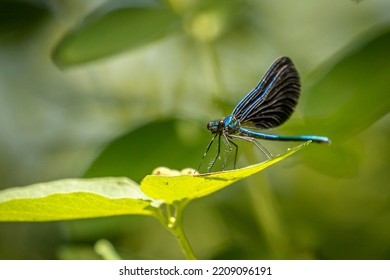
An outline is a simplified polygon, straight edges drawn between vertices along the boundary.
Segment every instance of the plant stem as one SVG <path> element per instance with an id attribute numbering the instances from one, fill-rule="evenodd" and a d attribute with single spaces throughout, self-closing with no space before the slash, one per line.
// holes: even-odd
<path id="1" fill-rule="evenodd" d="M 184 254 L 185 254 L 186 258 L 191 260 L 195 260 L 197 259 L 192 249 L 184 232 L 182 227 L 180 226 L 174 228 L 173 232 L 177 238 L 180 244 Z"/>
<path id="2" fill-rule="evenodd" d="M 250 202 L 255 214 L 257 224 L 264 233 L 265 237 L 267 240 L 271 251 L 270 253 L 273 259 L 281 259 L 286 258 L 288 253 L 290 244 L 289 243 L 283 227 L 282 217 L 277 208 L 275 198 L 271 190 L 268 182 L 262 174 L 257 174 L 246 182 L 253 185 L 257 185 L 257 187 L 246 188 L 249 193 Z M 256 160 L 253 153 L 246 149 L 245 152 L 246 157 L 252 162 Z"/>
<path id="3" fill-rule="evenodd" d="M 184 231 L 183 226 L 183 209 L 184 205 L 182 204 L 178 204 L 175 206 L 175 216 L 171 215 L 173 216 L 168 217 L 168 221 L 167 228 L 175 235 L 178 240 L 183 252 L 185 255 L 187 259 L 189 259 L 193 260 L 197 259 L 187 238 Z"/>
<path id="4" fill-rule="evenodd" d="M 95 252 L 101 256 L 104 260 L 121 260 L 121 258 L 117 252 L 116 251 L 114 247 L 108 240 L 104 239 L 100 239 L 95 243 L 94 248 Z"/>

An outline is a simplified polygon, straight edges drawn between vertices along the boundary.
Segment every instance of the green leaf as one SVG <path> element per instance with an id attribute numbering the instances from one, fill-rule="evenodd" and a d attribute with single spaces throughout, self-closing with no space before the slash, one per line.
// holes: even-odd
<path id="1" fill-rule="evenodd" d="M 390 98 L 388 98 L 388 80 L 390 76 L 390 64 L 388 63 L 390 39 L 390 28 L 383 30 L 369 30 L 366 35 L 361 37 L 322 67 L 311 77 L 312 83 L 304 92 L 308 91 L 307 99 L 303 100 L 306 122 L 296 131 L 302 133 L 309 131 L 314 134 L 326 135 L 331 139 L 332 145 L 326 153 L 318 147 L 311 153 L 305 154 L 305 161 L 308 166 L 328 175 L 339 177 L 349 177 L 356 176 L 359 171 L 360 161 L 359 156 L 362 146 L 351 142 L 354 137 L 390 112 Z"/>
<path id="2" fill-rule="evenodd" d="M 170 9 L 157 4 L 155 1 L 120 1 L 119 4 L 115 1 L 109 1 L 109 2 L 87 16 L 81 24 L 67 33 L 54 50 L 53 55 L 54 62 L 61 67 L 67 67 L 92 61 L 151 43 L 179 28 L 180 18 Z"/>
<path id="3" fill-rule="evenodd" d="M 25 187 L 18 187 L 0 191 L 0 221 L 52 221 L 123 215 L 148 215 L 160 218 L 158 208 L 162 202 L 169 204 L 179 201 L 188 201 L 211 194 L 239 180 L 246 178 L 291 155 L 311 142 L 306 142 L 277 157 L 268 160 L 262 163 L 240 169 L 215 173 L 173 176 L 168 174 L 174 174 L 162 169 L 156 172 L 163 175 L 149 175 L 142 181 L 141 186 L 127 178 L 66 179 L 44 183 L 36 184 Z M 186 169 L 180 174 L 189 174 Z"/>
<path id="4" fill-rule="evenodd" d="M 291 149 L 285 153 L 262 163 L 239 169 L 214 173 L 191 175 L 168 176 L 166 175 L 148 175 L 141 183 L 141 190 L 147 195 L 156 199 L 162 200 L 169 204 L 178 201 L 191 200 L 209 195 L 237 181 L 252 175 L 288 157 L 309 144 L 311 142 L 306 142 L 306 143 Z"/>
<path id="5" fill-rule="evenodd" d="M 333 61 L 324 67 L 327 71 L 322 69 L 320 78 L 314 78 L 317 82 L 309 89 L 310 94 L 305 107 L 305 115 L 310 117 L 306 127 L 318 128 L 320 123 L 321 133 L 328 135 L 334 141 L 347 139 L 365 129 L 384 116 L 390 111 L 390 99 L 388 95 L 390 71 L 390 64 L 388 63 L 390 39 L 390 29 L 376 31 L 374 37 L 372 37 L 372 31 L 369 32 L 371 38 L 364 38 L 354 44 L 345 50 L 344 53 L 338 56 L 337 61 Z"/>
<path id="6" fill-rule="evenodd" d="M 31 185 L 26 187 L 18 187 L 5 190 L 0 192 L 0 221 L 48 221 L 77 219 L 121 215 L 135 214 L 140 215 L 154 215 L 159 203 L 143 194 L 136 183 L 126 178 L 100 178 L 96 179 L 67 179 Z"/>

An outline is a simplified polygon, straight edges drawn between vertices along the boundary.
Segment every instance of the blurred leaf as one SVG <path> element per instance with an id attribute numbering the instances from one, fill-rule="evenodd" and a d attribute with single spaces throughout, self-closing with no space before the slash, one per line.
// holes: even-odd
<path id="1" fill-rule="evenodd" d="M 31 32 L 43 19 L 49 15 L 49 9 L 42 4 L 31 3 L 31 1 L 0 1 L 0 42 L 8 42 L 19 39 L 23 38 Z"/>
<path id="2" fill-rule="evenodd" d="M 355 176 L 359 174 L 359 167 L 361 163 L 361 159 L 359 153 L 359 145 L 353 145 L 349 142 L 344 144 L 337 143 L 333 144 L 329 147 L 325 147 L 317 145 L 311 145 L 311 151 L 304 154 L 305 163 L 312 169 L 314 169 L 323 174 L 329 175 L 333 177 L 351 177 Z"/>
<path id="3" fill-rule="evenodd" d="M 140 215 L 155 215 L 153 204 L 158 207 L 157 202 L 144 195 L 137 184 L 126 178 L 101 178 L 97 179 L 67 179 L 31 185 L 26 187 L 12 188 L 0 192 L 0 221 L 50 221 L 75 219 L 133 214 Z"/>
<path id="4" fill-rule="evenodd" d="M 199 127 L 190 122 L 181 122 L 177 120 L 159 120 L 161 121 L 152 122 L 145 125 L 124 135 L 119 137 L 108 144 L 86 172 L 84 177 L 121 176 L 129 177 L 138 182 L 142 180 L 146 174 L 150 174 L 154 166 L 168 166 L 172 168 L 179 169 L 197 166 L 205 149 L 210 137 L 204 128 L 204 134 L 200 134 Z"/>
<path id="5" fill-rule="evenodd" d="M 312 85 L 307 89 L 310 93 L 304 101 L 305 108 L 306 123 L 297 128 L 296 133 L 310 133 L 328 136 L 332 142 L 330 149 L 323 150 L 313 147 L 317 152 L 305 154 L 305 163 L 312 168 L 316 169 L 320 172 L 337 177 L 350 177 L 358 174 L 360 165 L 359 154 L 362 147 L 351 143 L 352 137 L 377 121 L 390 111 L 390 100 L 387 95 L 390 89 L 388 82 L 390 75 L 389 53 L 388 48 L 390 44 L 390 29 L 379 32 L 368 31 L 366 36 L 357 41 L 337 56 L 334 60 L 329 62 L 321 68 L 311 77 Z"/>
<path id="6" fill-rule="evenodd" d="M 363 130 L 387 114 L 390 110 L 389 86 L 390 68 L 389 60 L 390 56 L 389 48 L 390 44 L 390 30 L 386 29 L 369 40 L 363 39 L 352 46 L 339 55 L 340 59 L 331 66 L 325 66 L 329 69 L 327 73 L 316 82 L 310 89 L 310 94 L 306 103 L 305 110 L 305 115 L 309 116 L 307 125 L 310 127 L 321 127 L 321 132 L 331 137 L 333 141 L 343 140 L 347 139 Z M 371 30 L 368 34 L 373 34 Z"/>
<path id="7" fill-rule="evenodd" d="M 243 168 L 215 173 L 210 173 L 198 175 L 182 175 L 176 176 L 152 175 L 146 176 L 144 180 L 141 183 L 141 190 L 145 192 L 147 195 L 156 199 L 163 200 L 168 203 L 171 204 L 176 201 L 192 200 L 198 198 L 209 195 L 239 180 L 241 180 L 254 174 L 288 157 L 309 144 L 310 142 L 305 143 L 296 147 L 279 156 L 258 164 Z"/>
<path id="8" fill-rule="evenodd" d="M 68 32 L 55 48 L 53 54 L 53 59 L 56 64 L 61 67 L 67 67 L 89 62 L 125 51 L 149 44 L 179 28 L 180 18 L 169 8 L 159 4 L 155 1 L 110 1 L 86 17 L 79 26 Z"/>

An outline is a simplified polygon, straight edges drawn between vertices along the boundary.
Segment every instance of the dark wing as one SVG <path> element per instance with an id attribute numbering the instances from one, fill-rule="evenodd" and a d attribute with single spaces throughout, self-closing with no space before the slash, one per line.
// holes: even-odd
<path id="1" fill-rule="evenodd" d="M 282 124 L 290 117 L 293 112 L 298 100 L 300 92 L 300 86 L 299 75 L 292 62 L 288 57 L 282 57 L 275 61 L 257 86 L 241 100 L 233 110 L 232 115 L 240 121 L 241 125 L 253 126 L 259 129 L 266 129 L 276 127 Z"/>

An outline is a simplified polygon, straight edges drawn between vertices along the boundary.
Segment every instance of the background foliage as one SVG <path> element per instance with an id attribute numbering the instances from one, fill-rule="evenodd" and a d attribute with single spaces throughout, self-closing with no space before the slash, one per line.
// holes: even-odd
<path id="1" fill-rule="evenodd" d="M 241 183 L 190 204 L 185 212 L 185 230 L 199 258 L 263 259 L 390 259 L 390 247 L 389 130 L 389 121 L 390 31 L 389 2 L 385 0 L 345 1 L 316 1 L 299 5 L 291 1 L 207 0 L 135 1 L 37 1 L 0 1 L 0 187 L 4 188 L 69 177 L 127 176 L 138 182 L 156 167 L 162 165 L 178 169 L 197 166 L 210 137 L 205 125 L 209 120 L 227 115 L 245 93 L 253 88 L 274 59 L 283 55 L 291 56 L 302 76 L 303 90 L 299 106 L 290 121 L 274 132 L 282 134 L 317 134 L 329 136 L 334 143 L 329 147 L 312 145 L 290 158 Z M 118 217 L 53 223 L 0 223 L 0 259 L 69 259 L 98 258 L 93 245 L 102 238 L 110 240 L 124 258 L 147 259 L 151 258 L 174 259 L 183 257 L 175 239 L 151 217 Z M 265 159 L 250 146 L 242 142 L 240 166 Z M 292 144 L 263 142 L 274 154 L 282 152 Z"/>

